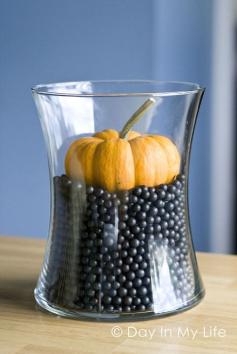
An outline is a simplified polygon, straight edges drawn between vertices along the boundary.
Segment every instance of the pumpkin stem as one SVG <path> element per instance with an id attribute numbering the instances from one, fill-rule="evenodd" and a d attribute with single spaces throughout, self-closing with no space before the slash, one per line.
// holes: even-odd
<path id="1" fill-rule="evenodd" d="M 120 133 L 120 138 L 126 138 L 127 135 L 130 130 L 135 123 L 138 122 L 145 112 L 156 102 L 154 98 L 149 98 L 139 107 L 127 122 Z"/>

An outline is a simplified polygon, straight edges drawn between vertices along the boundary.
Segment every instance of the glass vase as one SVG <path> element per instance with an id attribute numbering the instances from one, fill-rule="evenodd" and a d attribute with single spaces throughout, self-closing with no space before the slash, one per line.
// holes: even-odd
<path id="1" fill-rule="evenodd" d="M 104 321 L 135 320 L 174 314 L 196 305 L 204 295 L 204 289 L 199 273 L 191 236 L 188 205 L 188 176 L 190 151 L 196 118 L 204 90 L 198 84 L 177 82 L 133 81 L 97 81 L 61 83 L 35 86 L 32 90 L 42 127 L 48 154 L 51 191 L 51 212 L 49 233 L 43 265 L 35 291 L 35 298 L 40 307 L 59 315 L 81 319 L 91 319 Z"/>

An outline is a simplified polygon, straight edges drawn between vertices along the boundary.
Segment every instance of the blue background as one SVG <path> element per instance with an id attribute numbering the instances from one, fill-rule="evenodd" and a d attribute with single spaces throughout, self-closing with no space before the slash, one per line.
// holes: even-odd
<path id="1" fill-rule="evenodd" d="M 209 250 L 210 227 L 209 222 L 209 184 L 210 174 L 209 161 L 210 112 L 212 13 L 212 0 L 138 0 L 112 0 L 88 1 L 76 0 L 65 1 L 59 0 L 23 1 L 0 0 L 0 21 L 1 25 L 0 38 L 0 117 L 1 121 L 0 134 L 0 160 L 1 166 L 0 189 L 0 234 L 34 237 L 47 237 L 49 217 L 49 188 L 46 151 L 40 126 L 29 88 L 34 84 L 51 82 L 102 79 L 151 79 L 193 81 L 207 87 L 206 93 L 200 113 L 195 134 L 191 161 L 190 192 L 191 220 L 195 245 L 200 250 Z"/>

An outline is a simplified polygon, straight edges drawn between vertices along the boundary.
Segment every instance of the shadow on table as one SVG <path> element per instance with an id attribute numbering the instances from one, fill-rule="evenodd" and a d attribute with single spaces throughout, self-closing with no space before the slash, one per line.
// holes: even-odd
<path id="1" fill-rule="evenodd" d="M 6 279 L 2 277 L 0 279 L 0 308 L 6 306 L 10 306 L 11 308 L 16 307 L 20 309 L 29 310 L 36 310 L 37 308 L 34 297 L 34 287 L 35 289 L 37 279 L 34 278 L 30 279 Z"/>

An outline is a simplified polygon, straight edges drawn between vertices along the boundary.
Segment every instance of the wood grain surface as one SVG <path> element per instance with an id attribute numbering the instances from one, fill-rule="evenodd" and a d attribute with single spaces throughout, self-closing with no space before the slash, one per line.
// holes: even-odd
<path id="1" fill-rule="evenodd" d="M 214 354 L 237 353 L 237 256 L 206 254 L 198 254 L 199 265 L 206 290 L 206 297 L 197 307 L 178 315 L 148 321 L 128 323 L 99 323 L 73 320 L 62 318 L 42 311 L 36 306 L 33 296 L 33 290 L 42 264 L 45 241 L 8 237 L 0 237 L 0 354 L 49 354 L 118 353 L 122 354 L 133 353 L 147 353 L 184 354 L 188 353 L 199 354 Z M 112 329 L 121 336 L 115 337 L 111 334 Z"/>

